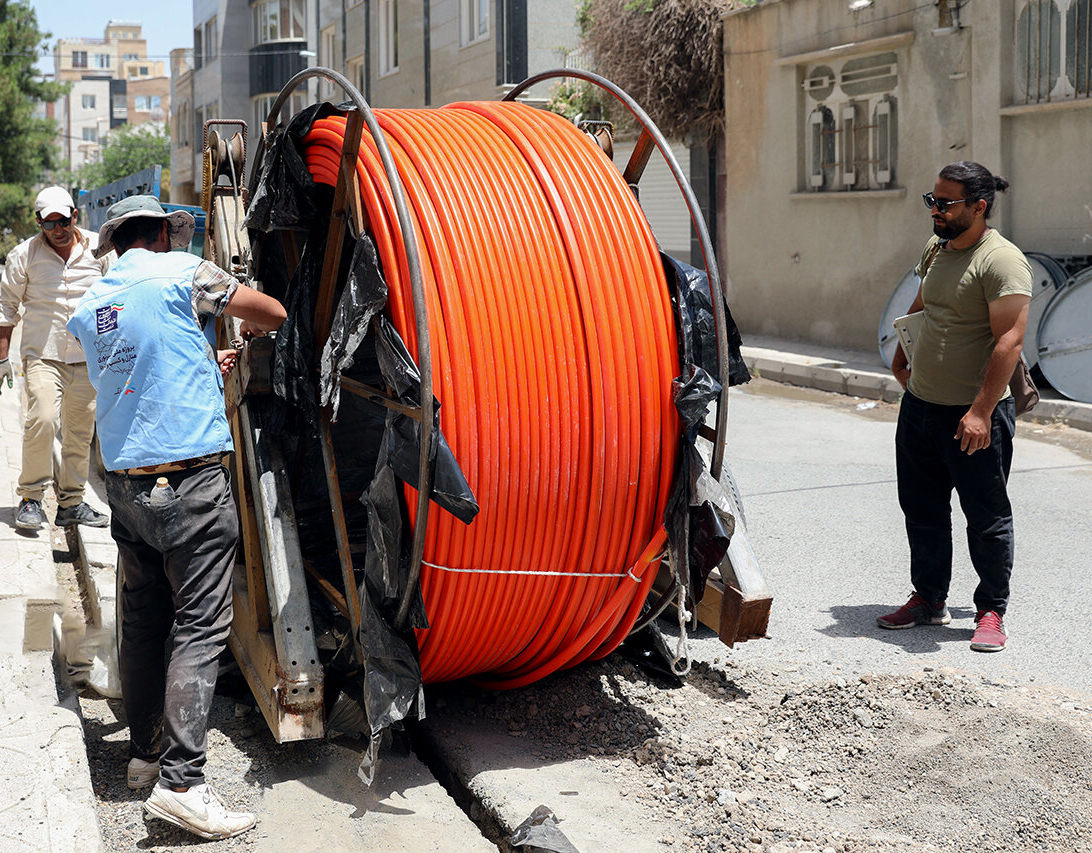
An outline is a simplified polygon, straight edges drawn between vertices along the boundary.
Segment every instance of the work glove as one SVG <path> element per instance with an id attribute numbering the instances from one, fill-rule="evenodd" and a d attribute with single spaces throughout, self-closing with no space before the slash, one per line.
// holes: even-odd
<path id="1" fill-rule="evenodd" d="M 7 386 L 10 390 L 13 386 L 13 370 L 11 366 L 10 359 L 5 359 L 0 360 L 0 394 L 3 390 L 4 381 L 6 378 Z"/>

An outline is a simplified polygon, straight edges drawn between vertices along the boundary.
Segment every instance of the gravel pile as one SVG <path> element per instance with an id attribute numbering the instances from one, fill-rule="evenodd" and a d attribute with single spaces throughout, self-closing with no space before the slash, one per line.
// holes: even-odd
<path id="1" fill-rule="evenodd" d="M 1007 853 L 1074 853 L 1092 850 L 1092 702 L 1086 697 L 1052 695 L 942 669 L 913 675 L 868 674 L 807 681 L 760 667 L 698 662 L 682 686 L 666 684 L 617 655 L 518 690 L 496 693 L 462 684 L 429 688 L 427 706 L 431 720 L 460 717 L 514 739 L 545 766 L 564 761 L 589 761 L 601 768 L 615 794 L 638 801 L 664 851 L 699 853 L 886 853 L 985 850 Z M 191 846 L 195 839 L 159 821 L 145 822 L 140 811 L 144 794 L 124 787 L 127 737 L 119 703 L 86 695 L 81 698 L 92 775 L 107 850 L 171 851 Z M 258 811 L 264 791 L 285 767 L 323 763 L 328 744 L 276 745 L 257 711 L 218 695 L 210 728 L 208 779 L 231 806 Z M 260 844 L 260 828 L 239 838 L 200 845 L 208 851 L 255 850 Z"/>
<path id="2" fill-rule="evenodd" d="M 914 676 L 871 674 L 790 685 L 777 673 L 725 664 L 699 664 L 681 688 L 667 688 L 624 660 L 614 658 L 521 690 L 498 694 L 456 686 L 431 693 L 433 714 L 458 713 L 525 740 L 530 754 L 554 762 L 591 756 L 605 764 L 621 796 L 636 798 L 651 817 L 664 819 L 675 831 L 658 839 L 665 850 L 693 853 L 882 853 L 979 849 L 1068 853 L 1092 849 L 1092 741 L 1089 736 L 1090 709 L 1071 699 L 1054 700 L 952 671 L 924 671 Z"/>

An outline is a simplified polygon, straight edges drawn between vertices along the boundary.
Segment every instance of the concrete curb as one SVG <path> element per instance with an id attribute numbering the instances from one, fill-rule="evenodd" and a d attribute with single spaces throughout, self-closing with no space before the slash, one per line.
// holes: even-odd
<path id="1" fill-rule="evenodd" d="M 805 355 L 795 352 L 780 352 L 764 347 L 745 347 L 741 348 L 744 360 L 753 375 L 778 382 L 861 398 L 897 402 L 904 390 L 888 372 L 846 365 L 836 359 Z M 1021 419 L 1041 423 L 1058 423 L 1077 429 L 1092 431 L 1092 404 L 1056 398 L 1048 391 L 1031 413 L 1024 415 Z"/>
<path id="2" fill-rule="evenodd" d="M 57 674 L 62 665 L 56 655 L 61 601 L 49 527 L 27 537 L 14 531 L 14 508 L 18 502 L 15 491 L 21 464 L 22 411 L 19 397 L 11 393 L 0 395 L 0 433 L 3 437 L 0 459 L 0 493 L 12 510 L 4 510 L 4 525 L 0 529 L 0 677 L 0 749 L 7 757 L 0 785 L 0 809 L 5 817 L 0 829 L 0 849 L 7 851 L 47 851 L 51 853 L 99 853 L 103 850 L 78 704 L 72 691 Z"/>

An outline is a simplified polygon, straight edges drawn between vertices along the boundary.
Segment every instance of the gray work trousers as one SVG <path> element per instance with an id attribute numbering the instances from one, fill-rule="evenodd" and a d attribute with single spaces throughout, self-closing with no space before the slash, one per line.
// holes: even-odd
<path id="1" fill-rule="evenodd" d="M 111 514 L 111 533 L 119 549 L 121 633 L 120 660 L 123 700 L 130 728 L 130 757 L 160 761 L 160 779 L 172 787 L 187 787 L 204 782 L 208 722 L 218 670 L 218 659 L 226 647 L 232 615 L 231 578 L 238 537 L 238 521 L 226 468 L 219 464 L 165 474 L 172 491 L 168 502 L 158 507 L 149 500 L 157 475 L 132 476 L 110 471 L 105 478 Z M 169 661 L 165 662 L 165 649 L 170 640 Z"/>

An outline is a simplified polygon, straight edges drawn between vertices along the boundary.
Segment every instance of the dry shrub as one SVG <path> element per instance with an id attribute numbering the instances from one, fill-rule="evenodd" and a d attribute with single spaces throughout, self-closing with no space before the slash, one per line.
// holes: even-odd
<path id="1" fill-rule="evenodd" d="M 740 5 L 743 0 L 590 0 L 580 19 L 585 26 L 585 42 L 594 55 L 596 71 L 617 84 L 634 98 L 668 137 L 681 138 L 689 133 L 696 142 L 707 142 L 718 133 L 723 117 L 723 72 L 721 15 L 725 11 Z"/>

